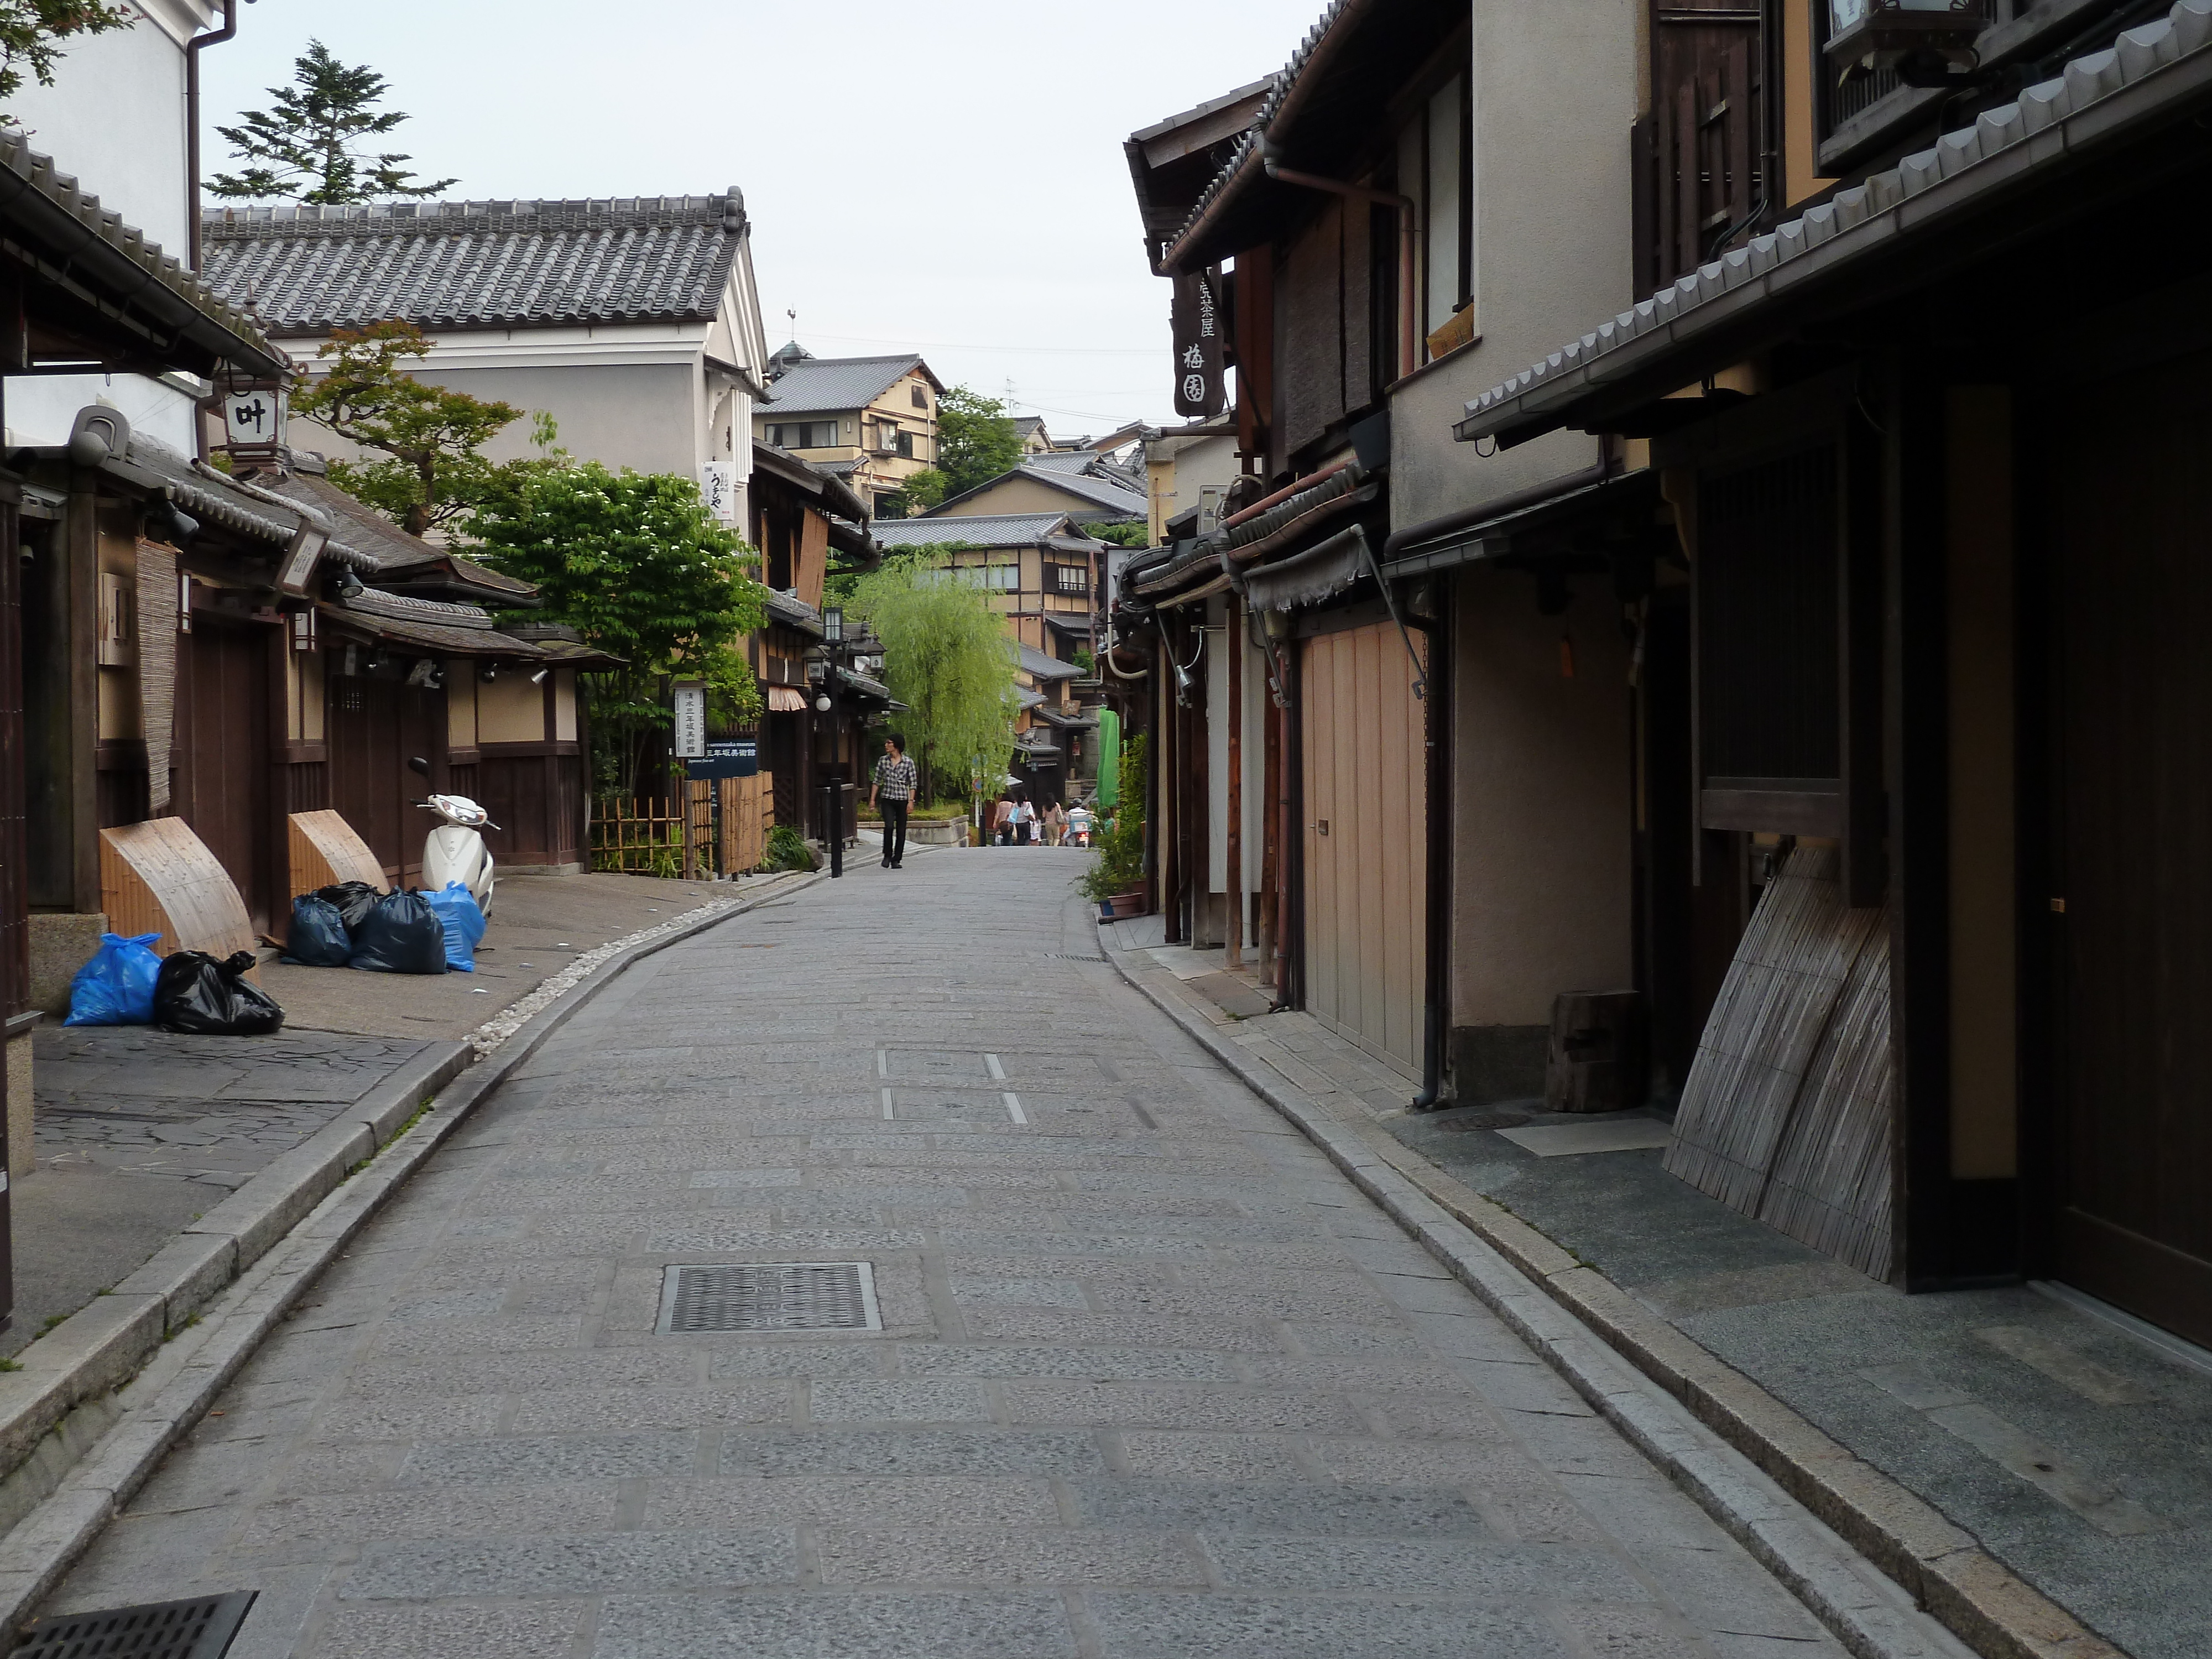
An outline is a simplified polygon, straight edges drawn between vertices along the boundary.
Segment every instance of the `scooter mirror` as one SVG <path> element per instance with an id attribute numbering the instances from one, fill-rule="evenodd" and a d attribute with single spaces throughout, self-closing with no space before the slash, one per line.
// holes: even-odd
<path id="1" fill-rule="evenodd" d="M 430 768 L 427 760 L 420 757 L 410 757 L 407 763 L 409 769 L 426 778 L 429 775 Z"/>

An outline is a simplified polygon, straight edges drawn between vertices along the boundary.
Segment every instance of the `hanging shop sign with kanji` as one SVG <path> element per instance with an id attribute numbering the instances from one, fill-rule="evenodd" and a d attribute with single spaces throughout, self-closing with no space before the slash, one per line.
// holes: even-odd
<path id="1" fill-rule="evenodd" d="M 1209 418 L 1220 413 L 1225 405 L 1224 354 L 1226 321 L 1220 302 L 1224 285 L 1218 266 L 1175 277 L 1171 320 L 1176 360 L 1175 412 L 1187 418 Z"/>

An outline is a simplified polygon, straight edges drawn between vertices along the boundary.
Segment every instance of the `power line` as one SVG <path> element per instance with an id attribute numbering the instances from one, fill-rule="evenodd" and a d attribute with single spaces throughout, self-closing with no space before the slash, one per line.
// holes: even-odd
<path id="1" fill-rule="evenodd" d="M 1164 355 L 1157 349 L 1052 347 L 923 341 L 817 333 L 814 337 L 832 342 L 897 346 L 910 349 L 945 349 L 988 351 L 1017 354 L 1115 356 L 1156 357 Z"/>

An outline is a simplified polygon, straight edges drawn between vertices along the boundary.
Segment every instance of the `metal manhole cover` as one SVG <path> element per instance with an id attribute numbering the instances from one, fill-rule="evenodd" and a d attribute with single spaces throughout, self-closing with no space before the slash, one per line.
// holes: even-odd
<path id="1" fill-rule="evenodd" d="M 657 1331 L 665 1334 L 705 1332 L 767 1332 L 883 1328 L 870 1266 L 866 1261 L 671 1266 L 665 1269 Z"/>
<path id="2" fill-rule="evenodd" d="M 41 1659 L 221 1659 L 228 1651 L 258 1592 L 240 1591 L 224 1595 L 69 1614 L 40 1620 L 29 1626 L 13 1656 L 37 1656 Z"/>

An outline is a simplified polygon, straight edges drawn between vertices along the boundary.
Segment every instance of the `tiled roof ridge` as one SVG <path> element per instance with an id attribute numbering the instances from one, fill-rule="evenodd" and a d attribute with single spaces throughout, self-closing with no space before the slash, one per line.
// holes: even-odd
<path id="1" fill-rule="evenodd" d="M 224 298 L 182 263 L 124 221 L 120 213 L 103 207 L 98 196 L 82 190 L 75 176 L 62 173 L 53 158 L 30 148 L 29 133 L 21 129 L 0 130 L 0 164 L 31 188 L 73 216 L 103 242 L 147 270 L 157 282 L 248 341 L 264 348 L 281 362 L 282 356 L 268 341 L 249 310 Z"/>
<path id="2" fill-rule="evenodd" d="M 1231 156 L 1200 193 L 1181 226 L 1166 240 L 1170 250 L 1181 245 L 1259 150 L 1261 136 L 1280 113 L 1317 48 L 1358 0 L 1333 0 L 1304 37 L 1253 119 L 1252 128 L 1240 137 Z"/>
<path id="3" fill-rule="evenodd" d="M 465 234 L 532 228 L 559 229 L 708 226 L 735 234 L 749 228 L 741 191 L 735 185 L 720 194 L 570 199 L 493 198 L 453 201 L 374 203 L 337 206 L 273 204 L 203 209 L 203 239 L 231 240 L 375 234 Z"/>
<path id="4" fill-rule="evenodd" d="M 1668 325 L 1709 301 L 1899 205 L 1935 184 L 1962 173 L 2212 42 L 2212 0 L 2177 0 L 2166 17 L 2122 33 L 2113 46 L 2068 62 L 2057 76 L 2025 88 L 2015 101 L 1982 112 L 1972 125 L 1943 134 L 1932 147 L 1905 156 L 1897 166 L 1833 195 L 1829 201 L 1705 264 L 1464 405 L 1469 421 L 1566 370 L 1579 368 L 1655 328 Z"/>

